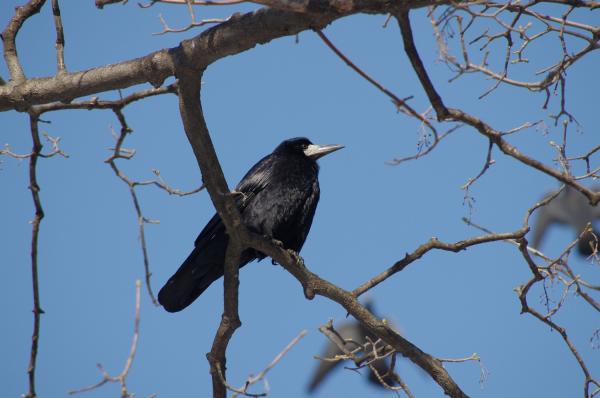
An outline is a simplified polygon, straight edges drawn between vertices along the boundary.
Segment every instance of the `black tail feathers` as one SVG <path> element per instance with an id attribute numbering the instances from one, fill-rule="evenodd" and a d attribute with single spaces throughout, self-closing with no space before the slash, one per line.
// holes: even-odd
<path id="1" fill-rule="evenodd" d="M 217 279 L 223 275 L 223 259 L 210 258 L 206 258 L 206 253 L 201 253 L 199 248 L 195 248 L 190 254 L 177 271 L 167 282 L 162 288 L 158 295 L 158 302 L 169 312 L 177 312 L 182 310 L 188 306 L 195 300 Z"/>

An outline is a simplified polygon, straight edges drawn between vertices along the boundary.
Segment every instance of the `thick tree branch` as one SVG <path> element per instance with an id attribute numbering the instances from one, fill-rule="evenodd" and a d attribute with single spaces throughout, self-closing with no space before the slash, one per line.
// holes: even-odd
<path id="1" fill-rule="evenodd" d="M 246 237 L 250 246 L 268 255 L 295 277 L 302 284 L 306 298 L 311 299 L 316 295 L 326 297 L 339 304 L 373 334 L 391 346 L 402 355 L 409 359 L 430 375 L 443 390 L 445 394 L 451 397 L 468 397 L 454 381 L 444 368 L 439 360 L 426 353 L 394 331 L 387 323 L 379 320 L 361 304 L 351 292 L 344 290 L 312 273 L 295 253 L 281 248 L 271 241 L 259 235 L 249 233 Z"/>
<path id="2" fill-rule="evenodd" d="M 305 296 L 311 300 L 316 294 L 326 297 L 342 305 L 349 313 L 366 326 L 368 330 L 425 370 L 443 389 L 446 394 L 452 397 L 467 397 L 443 367 L 441 362 L 418 348 L 400 335 L 365 309 L 351 293 L 342 289 L 310 272 L 296 254 L 289 252 L 268 239 L 248 231 L 243 224 L 225 180 L 204 119 L 200 98 L 200 88 L 201 70 L 183 67 L 183 65 L 195 65 L 187 59 L 178 59 L 173 63 L 182 67 L 175 72 L 179 81 L 180 110 L 185 131 L 201 170 L 204 182 L 215 206 L 227 230 L 230 240 L 226 262 L 225 281 L 225 311 L 209 357 L 213 379 L 214 395 L 222 398 L 226 392 L 216 372 L 221 371 L 224 378 L 224 355 L 229 339 L 239 324 L 237 313 L 237 299 L 235 306 L 229 301 L 237 297 L 237 264 L 232 264 L 247 245 L 271 257 L 295 277 L 304 287 Z"/>
<path id="3" fill-rule="evenodd" d="M 353 3 L 353 8 L 344 14 L 326 12 L 315 14 L 297 13 L 266 8 L 241 15 L 234 15 L 228 21 L 208 29 L 191 39 L 183 41 L 175 48 L 161 50 L 136 59 L 99 67 L 79 72 L 67 73 L 52 77 L 13 81 L 0 87 L 0 112 L 13 109 L 24 111 L 33 105 L 57 101 L 68 102 L 76 98 L 111 90 L 120 89 L 143 83 L 149 83 L 156 87 L 161 85 L 164 80 L 174 74 L 176 67 L 173 63 L 173 59 L 185 58 L 190 65 L 199 70 L 222 58 L 245 51 L 259 44 L 263 44 L 280 37 L 293 35 L 308 29 L 321 29 L 336 19 L 356 13 L 388 13 L 395 6 L 387 0 L 358 0 Z M 439 0 L 412 0 L 406 7 L 417 8 L 447 2 Z M 312 7 L 325 7 L 336 0 L 315 0 Z M 16 53 L 6 52 L 6 43 L 10 44 L 10 40 L 5 38 L 5 52 L 13 64 L 17 63 Z M 18 68 L 13 67 L 14 73 L 18 76 Z"/>
<path id="4" fill-rule="evenodd" d="M 231 196 L 210 137 L 203 115 L 200 98 L 200 87 L 201 75 L 200 71 L 189 68 L 182 68 L 175 71 L 179 81 L 180 111 L 185 131 L 195 154 L 202 173 L 203 179 L 212 200 L 226 227 L 229 238 L 224 269 L 224 310 L 219 328 L 216 333 L 211 350 L 207 355 L 210 364 L 213 383 L 213 398 L 226 398 L 226 387 L 222 380 L 226 380 L 226 351 L 228 344 L 236 329 L 241 326 L 238 311 L 239 260 L 243 249 L 238 227 L 242 225 L 239 213 Z M 191 65 L 185 60 L 181 60 L 176 65 Z"/>
<path id="5" fill-rule="evenodd" d="M 243 248 L 237 239 L 230 239 L 226 253 L 226 260 L 224 266 L 224 310 L 221 321 L 214 338 L 211 350 L 206 356 L 210 364 L 213 390 L 213 398 L 226 398 L 227 394 L 226 371 L 226 349 L 236 329 L 241 326 L 238 310 L 239 265 L 240 256 Z"/>

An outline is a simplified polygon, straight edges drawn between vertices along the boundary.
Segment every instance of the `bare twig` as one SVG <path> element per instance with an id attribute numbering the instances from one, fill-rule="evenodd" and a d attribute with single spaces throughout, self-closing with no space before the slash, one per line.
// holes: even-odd
<path id="1" fill-rule="evenodd" d="M 176 82 L 169 85 L 142 90 L 131 94 L 117 100 L 101 100 L 97 97 L 93 97 L 89 100 L 68 102 L 52 102 L 40 105 L 34 107 L 35 111 L 41 114 L 48 112 L 71 109 L 75 110 L 80 109 L 84 110 L 103 109 L 111 110 L 124 107 L 142 99 L 169 93 L 176 93 L 177 91 L 178 83 Z"/>
<path id="2" fill-rule="evenodd" d="M 418 159 L 422 157 L 427 155 L 434 150 L 439 143 L 446 137 L 463 126 L 462 124 L 457 124 L 449 129 L 443 133 L 436 139 L 434 139 L 434 142 L 427 145 L 419 145 L 418 148 L 417 153 L 414 155 L 401 158 L 395 158 L 385 163 L 393 165 L 398 165 L 404 162 Z"/>
<path id="3" fill-rule="evenodd" d="M 374 341 L 368 335 L 364 336 L 364 342 L 355 341 L 351 338 L 344 338 L 333 326 L 333 320 L 329 319 L 327 323 L 319 328 L 319 331 L 325 335 L 331 342 L 337 346 L 340 353 L 333 356 L 324 358 L 315 355 L 315 359 L 327 362 L 339 362 L 348 360 L 353 361 L 356 367 L 345 367 L 346 369 L 358 372 L 361 369 L 368 368 L 382 386 L 387 389 L 393 391 L 398 392 L 403 390 L 409 398 L 413 398 L 413 394 L 403 380 L 395 371 L 396 356 L 397 352 L 391 346 L 387 345 L 380 339 Z M 381 361 L 386 361 L 391 356 L 391 361 L 385 363 L 385 367 L 381 365 Z M 398 387 L 389 384 L 390 379 L 397 383 Z M 381 373 L 384 369 L 385 373 Z"/>
<path id="4" fill-rule="evenodd" d="M 156 299 L 151 286 L 151 274 L 145 236 L 145 223 L 157 223 L 156 221 L 148 219 L 143 215 L 137 194 L 135 188 L 139 183 L 128 178 L 118 167 L 115 161 L 118 159 L 130 159 L 134 156 L 135 151 L 122 148 L 123 143 L 127 135 L 132 132 L 126 121 L 125 117 L 120 107 L 115 107 L 113 111 L 117 117 L 121 125 L 120 134 L 116 136 L 117 140 L 116 144 L 110 157 L 104 161 L 111 167 L 116 176 L 124 182 L 128 186 L 137 216 L 142 251 L 144 264 L 145 278 L 147 291 L 154 305 L 158 306 L 160 305 Z M 158 186 L 162 186 L 158 182 L 154 182 Z M 152 183 L 148 182 L 144 185 Z M 203 188 L 201 186 L 198 191 Z"/>
<path id="5" fill-rule="evenodd" d="M 46 140 L 52 145 L 52 151 L 47 153 L 39 153 L 35 155 L 44 158 L 49 158 L 54 156 L 59 155 L 65 158 L 69 157 L 60 147 L 60 137 L 53 137 L 48 134 L 44 132 L 43 135 Z M 30 158 L 34 156 L 34 152 L 24 154 L 20 154 L 13 152 L 9 144 L 5 144 L 4 149 L 0 150 L 0 156 L 5 155 L 17 159 L 23 159 Z"/>
<path id="6" fill-rule="evenodd" d="M 34 321 L 28 370 L 29 389 L 26 398 L 36 398 L 35 379 L 40 330 L 41 316 L 44 312 L 41 307 L 40 300 L 38 269 L 38 245 L 40 225 L 43 218 L 44 214 L 39 193 L 40 189 L 37 180 L 37 161 L 40 156 L 42 145 L 39 138 L 38 121 L 38 115 L 34 113 L 29 114 L 30 127 L 33 145 L 29 163 L 29 177 L 30 183 L 29 187 L 31 191 L 35 210 L 35 216 L 31 223 L 32 227 L 31 252 L 31 263 Z"/>
<path id="7" fill-rule="evenodd" d="M 456 252 L 462 251 L 471 246 L 487 242 L 502 241 L 509 239 L 517 239 L 523 237 L 527 232 L 529 228 L 522 228 L 513 232 L 484 235 L 467 239 L 454 243 L 447 243 L 440 241 L 434 237 L 425 243 L 419 246 L 416 250 L 409 254 L 407 253 L 403 259 L 398 261 L 393 265 L 387 269 L 355 289 L 351 293 L 356 297 L 358 297 L 387 279 L 393 275 L 401 271 L 407 266 L 420 258 L 428 252 L 434 249 Z"/>
<path id="8" fill-rule="evenodd" d="M 234 393 L 231 397 L 235 398 L 241 395 L 251 397 L 263 397 L 268 395 L 268 384 L 266 381 L 265 377 L 270 370 L 277 365 L 277 364 L 290 349 L 294 346 L 307 334 L 307 330 L 303 330 L 279 353 L 275 357 L 264 369 L 255 376 L 250 375 L 242 387 L 236 388 L 232 387 L 223 377 L 222 382 L 226 387 L 226 388 Z M 261 393 L 252 393 L 248 392 L 248 387 L 264 379 L 265 388 L 265 392 Z M 221 377 L 222 373 L 220 373 Z"/>
<path id="9" fill-rule="evenodd" d="M 70 395 L 91 391 L 98 388 L 107 383 L 112 382 L 118 382 L 121 387 L 121 398 L 133 398 L 134 394 L 128 391 L 126 385 L 126 380 L 134 360 L 137 348 L 139 337 L 140 314 L 141 300 L 141 284 L 140 280 L 136 280 L 135 285 L 135 311 L 134 330 L 130 352 L 127 358 L 122 372 L 116 376 L 110 376 L 104 369 L 102 365 L 98 363 L 97 366 L 102 374 L 102 378 L 98 383 L 79 389 L 69 391 Z"/>
<path id="10" fill-rule="evenodd" d="M 246 0 L 223 0 L 219 1 L 203 0 L 151 0 L 147 3 L 137 3 L 142 8 L 147 8 L 152 7 L 155 3 L 176 4 L 187 4 L 205 6 L 223 6 L 232 5 L 249 2 L 251 1 Z"/>
<path id="11" fill-rule="evenodd" d="M 591 173 L 590 166 L 590 157 L 598 151 L 600 150 L 600 144 L 599 144 L 587 152 L 586 154 L 575 157 L 567 158 L 568 161 L 575 160 L 584 160 L 586 164 L 586 169 L 587 173 Z"/>
<path id="12" fill-rule="evenodd" d="M 123 5 L 127 3 L 129 1 L 127 0 L 96 0 L 95 3 L 96 7 L 100 9 L 101 9 L 106 5 L 108 5 L 116 3 L 120 3 Z"/>
<path id="13" fill-rule="evenodd" d="M 401 99 L 371 77 L 357 66 L 334 45 L 321 30 L 314 30 L 317 34 L 330 49 L 352 69 L 374 86 L 390 98 L 398 110 L 399 109 L 405 109 L 406 113 L 418 119 L 430 129 L 435 136 L 437 142 L 438 141 L 436 129 L 431 124 L 425 117 L 414 110 L 406 101 L 413 97 L 409 97 L 405 99 Z"/>
<path id="14" fill-rule="evenodd" d="M 53 13 L 56 32 L 56 41 L 57 61 L 57 65 L 58 73 L 64 73 L 66 68 L 65 69 L 64 52 L 64 46 L 65 42 L 62 22 L 60 10 L 58 0 L 52 0 L 52 9 Z"/>
<path id="15" fill-rule="evenodd" d="M 493 147 L 493 143 L 490 139 L 487 151 L 486 159 L 484 165 L 479 173 L 474 177 L 469 179 L 465 184 L 461 186 L 461 189 L 468 191 L 471 185 L 479 179 L 487 170 L 494 162 L 491 158 L 492 151 Z"/>
<path id="16" fill-rule="evenodd" d="M 196 27 L 200 27 L 209 24 L 217 24 L 226 22 L 232 17 L 224 18 L 213 18 L 203 19 L 199 21 L 195 21 L 195 16 L 192 15 L 192 19 L 189 24 L 181 28 L 171 28 L 167 23 L 162 15 L 158 15 L 164 31 L 153 33 L 153 35 L 162 35 L 168 33 L 179 33 L 184 32 Z"/>
<path id="17" fill-rule="evenodd" d="M 416 49 L 408 15 L 408 11 L 402 11 L 395 14 L 401 30 L 405 51 L 436 113 L 439 120 L 446 120 L 459 121 L 471 126 L 491 141 L 505 154 L 566 184 L 576 189 L 588 198 L 590 204 L 594 205 L 600 202 L 600 192 L 597 193 L 582 185 L 569 175 L 558 171 L 545 165 L 539 161 L 522 153 L 515 147 L 502 138 L 502 133 L 495 130 L 482 120 L 459 109 L 450 108 L 446 107 L 430 79 Z"/>

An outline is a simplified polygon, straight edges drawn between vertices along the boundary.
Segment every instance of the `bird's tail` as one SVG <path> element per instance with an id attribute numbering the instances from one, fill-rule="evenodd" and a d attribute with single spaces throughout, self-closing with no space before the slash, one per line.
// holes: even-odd
<path id="1" fill-rule="evenodd" d="M 158 302 L 169 312 L 177 312 L 182 310 L 188 306 L 216 280 L 223 275 L 223 264 L 222 259 L 216 259 L 201 252 L 200 248 L 196 247 L 182 264 L 175 274 L 167 281 L 158 294 Z"/>

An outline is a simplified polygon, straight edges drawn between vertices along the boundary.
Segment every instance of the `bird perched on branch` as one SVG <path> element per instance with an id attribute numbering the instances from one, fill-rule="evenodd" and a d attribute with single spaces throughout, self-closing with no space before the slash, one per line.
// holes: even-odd
<path id="1" fill-rule="evenodd" d="M 352 321 L 335 328 L 340 337 L 346 340 L 344 347 L 351 351 L 368 342 L 369 338 L 373 343 L 379 339 L 372 334 L 363 326 L 357 321 Z M 320 361 L 311 378 L 307 389 L 309 393 L 314 392 L 328 375 L 342 363 L 342 361 L 328 361 Z M 371 364 L 382 379 L 388 386 L 393 387 L 398 385 L 396 375 L 390 368 L 390 357 L 375 360 Z M 333 341 L 329 341 L 322 353 L 320 357 L 326 359 L 330 359 L 343 354 L 339 347 Z M 374 372 L 369 369 L 368 381 L 374 385 L 384 388 L 384 386 Z M 373 314 L 373 303 L 369 301 L 365 303 L 365 308 Z"/>
<path id="2" fill-rule="evenodd" d="M 591 206 L 586 198 L 583 194 L 571 187 L 567 186 L 560 194 L 549 203 L 539 209 L 533 232 L 533 237 L 532 246 L 538 249 L 546 231 L 551 225 L 556 223 L 568 225 L 575 229 L 578 235 L 582 233 L 587 224 L 593 222 L 600 217 L 600 206 Z M 584 256 L 589 256 L 594 252 L 594 248 L 598 246 L 598 242 L 600 235 L 595 229 L 584 234 L 578 243 L 577 247 L 580 254 Z M 554 194 L 554 192 L 546 195 L 546 198 Z M 598 186 L 594 191 L 599 191 Z"/>
<path id="3" fill-rule="evenodd" d="M 342 145 L 315 145 L 305 137 L 285 140 L 270 154 L 262 159 L 250 169 L 235 189 L 235 201 L 243 222 L 250 230 L 281 242 L 285 248 L 298 252 L 302 247 L 310 229 L 320 195 L 317 159 L 342 148 Z M 177 312 L 187 307 L 215 281 L 224 274 L 225 254 L 229 239 L 219 214 L 215 214 L 198 236 L 193 250 L 177 271 L 166 283 L 159 292 L 158 299 L 161 305 L 169 312 Z M 262 260 L 265 255 L 252 249 L 246 249 L 241 255 L 239 268 L 256 259 Z"/>

